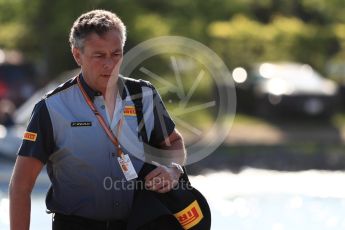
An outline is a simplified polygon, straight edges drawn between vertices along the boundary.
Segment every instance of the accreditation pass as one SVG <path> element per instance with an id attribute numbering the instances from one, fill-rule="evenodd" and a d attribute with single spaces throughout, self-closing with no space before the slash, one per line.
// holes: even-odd
<path id="1" fill-rule="evenodd" d="M 138 176 L 130 159 L 128 154 L 125 154 L 121 156 L 123 157 L 117 157 L 120 167 L 125 176 L 126 180 L 129 181 L 138 177 Z"/>

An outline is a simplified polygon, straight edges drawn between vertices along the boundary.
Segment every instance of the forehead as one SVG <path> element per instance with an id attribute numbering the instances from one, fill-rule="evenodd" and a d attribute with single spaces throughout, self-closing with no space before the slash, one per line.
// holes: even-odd
<path id="1" fill-rule="evenodd" d="M 105 51 L 122 49 L 122 47 L 121 36 L 119 32 L 115 30 L 110 30 L 112 31 L 105 32 L 104 34 L 100 35 L 94 32 L 90 34 L 85 38 L 84 45 L 84 50 L 93 51 Z"/>

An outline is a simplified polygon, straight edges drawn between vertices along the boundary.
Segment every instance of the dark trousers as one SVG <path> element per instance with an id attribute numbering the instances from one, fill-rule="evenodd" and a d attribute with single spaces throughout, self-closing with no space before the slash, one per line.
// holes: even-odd
<path id="1" fill-rule="evenodd" d="M 52 229 L 55 230 L 126 230 L 127 223 L 123 221 L 98 221 L 80 217 L 76 216 L 72 216 L 59 214 L 55 213 L 53 220 L 53 225 Z M 157 219 L 143 226 L 139 230 L 178 230 L 182 229 L 181 226 L 171 221 L 167 218 L 163 216 L 163 217 Z"/>
<path id="2" fill-rule="evenodd" d="M 122 221 L 98 221 L 81 217 L 75 216 L 66 215 L 55 213 L 54 216 L 53 221 L 53 225 L 52 229 L 55 230 L 126 230 L 126 222 Z"/>

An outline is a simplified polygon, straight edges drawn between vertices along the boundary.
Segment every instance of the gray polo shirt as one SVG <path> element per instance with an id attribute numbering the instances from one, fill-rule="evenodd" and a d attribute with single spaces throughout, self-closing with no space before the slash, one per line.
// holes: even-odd
<path id="1" fill-rule="evenodd" d="M 47 209 L 51 211 L 69 215 L 76 215 L 99 220 L 126 219 L 131 207 L 134 191 L 131 182 L 127 182 L 120 168 L 116 156 L 117 149 L 110 140 L 87 104 L 77 84 L 76 78 L 72 78 L 57 88 L 36 104 L 31 117 L 21 146 L 17 155 L 34 157 L 46 164 L 49 177 L 52 183 L 46 198 Z M 106 110 L 104 98 L 101 94 L 92 90 L 81 77 L 81 83 L 86 92 L 119 140 L 124 152 L 129 155 L 138 174 L 145 158 L 143 144 L 137 133 L 138 126 L 135 108 L 126 88 L 117 97 L 113 118 L 111 121 Z M 163 104 L 159 95 L 152 85 L 148 83 L 148 85 L 143 87 L 143 112 L 147 133 L 151 143 L 159 143 L 172 133 L 175 127 Z M 157 110 L 164 119 L 163 125 L 156 117 Z M 123 121 L 122 130 L 118 133 L 118 128 L 121 118 Z M 158 99 L 159 103 L 152 103 Z"/>

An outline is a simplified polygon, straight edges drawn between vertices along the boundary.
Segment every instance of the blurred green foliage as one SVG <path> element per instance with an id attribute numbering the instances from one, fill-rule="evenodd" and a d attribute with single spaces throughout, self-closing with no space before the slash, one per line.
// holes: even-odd
<path id="1" fill-rule="evenodd" d="M 311 64 L 319 69 L 323 67 L 324 63 L 338 52 L 340 52 L 339 44 L 340 40 L 332 28 L 327 26 L 321 26 L 305 23 L 300 19 L 293 17 L 276 16 L 268 23 L 261 23 L 242 15 L 235 15 L 230 21 L 218 21 L 210 23 L 208 29 L 210 36 L 214 38 L 210 43 L 211 47 L 220 53 L 230 67 L 235 67 L 240 65 L 245 66 L 254 62 L 273 60 L 292 60 Z"/>
<path id="2" fill-rule="evenodd" d="M 68 39 L 69 30 L 74 20 L 82 13 L 95 8 L 102 8 L 114 11 L 124 20 L 128 28 L 128 42 L 126 46 L 126 50 L 147 39 L 158 36 L 167 35 L 176 35 L 185 36 L 196 40 L 212 48 L 224 61 L 231 68 L 239 65 L 247 66 L 254 62 L 266 60 L 290 60 L 308 63 L 320 71 L 324 73 L 325 63 L 331 60 L 338 60 L 345 57 L 345 0 L 234 0 L 230 1 L 218 0 L 201 1 L 203 0 L 189 1 L 182 0 L 170 1 L 149 0 L 137 1 L 115 0 L 93 0 L 75 1 L 61 0 L 57 1 L 35 0 L 0 0 L 0 48 L 22 50 L 26 56 L 40 67 L 41 73 L 52 78 L 61 71 L 76 67 L 69 50 Z"/>

